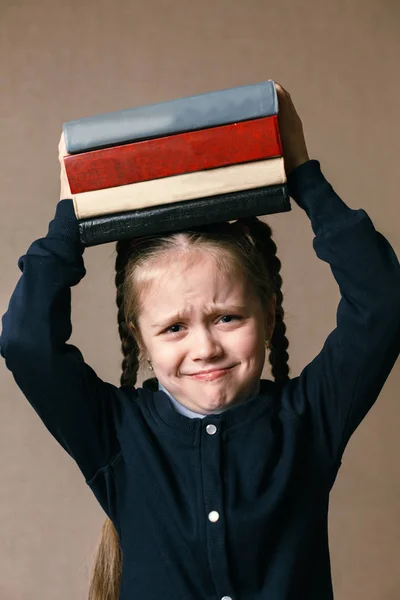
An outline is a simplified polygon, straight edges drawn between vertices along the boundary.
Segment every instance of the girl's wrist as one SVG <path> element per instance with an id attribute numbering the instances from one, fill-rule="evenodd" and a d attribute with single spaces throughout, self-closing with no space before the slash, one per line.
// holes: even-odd
<path id="1" fill-rule="evenodd" d="M 294 158 L 289 158 L 285 157 L 285 167 L 286 175 L 288 178 L 290 174 L 298 167 L 307 162 L 310 160 L 307 151 L 304 152 L 304 153 Z"/>

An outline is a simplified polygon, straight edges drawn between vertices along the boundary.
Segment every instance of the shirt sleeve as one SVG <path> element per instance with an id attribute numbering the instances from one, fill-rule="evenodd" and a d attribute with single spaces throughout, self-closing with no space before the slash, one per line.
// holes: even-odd
<path id="1" fill-rule="evenodd" d="M 366 211 L 350 209 L 338 196 L 322 174 L 319 161 L 311 160 L 299 167 L 288 177 L 289 193 L 309 216 L 315 236 L 313 246 L 318 257 L 329 264 L 340 290 L 341 297 L 337 310 L 336 327 L 328 336 L 322 349 L 313 361 L 303 369 L 299 377 L 289 381 L 287 398 L 298 415 L 309 424 L 318 448 L 334 471 L 339 468 L 344 450 L 351 436 L 375 402 L 399 355 L 400 347 L 400 267 L 398 259 L 386 238 L 376 230 Z"/>
<path id="2" fill-rule="evenodd" d="M 71 287 L 79 283 L 86 273 L 83 260 L 84 247 L 79 240 L 79 231 L 71 200 L 62 200 L 58 203 L 55 217 L 51 222 L 46 237 L 36 240 L 18 262 L 22 274 L 11 297 L 8 308 L 2 319 L 2 331 L 0 339 L 0 352 L 19 387 L 49 431 L 74 460 L 88 481 L 101 469 L 109 464 L 119 453 L 117 430 L 121 409 L 121 391 L 112 385 L 102 381 L 85 361 L 78 348 L 67 343 L 72 331 L 71 320 Z"/>

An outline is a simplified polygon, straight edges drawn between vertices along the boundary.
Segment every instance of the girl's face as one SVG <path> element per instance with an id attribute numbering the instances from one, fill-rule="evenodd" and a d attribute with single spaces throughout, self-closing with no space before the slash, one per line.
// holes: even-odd
<path id="1" fill-rule="evenodd" d="M 155 375 L 159 381 L 179 402 L 195 412 L 209 414 L 245 400 L 251 395 L 258 393 L 259 383 L 265 360 L 265 341 L 271 337 L 274 324 L 275 304 L 270 307 L 270 318 L 249 283 L 235 271 L 228 276 L 222 273 L 214 258 L 197 252 L 183 259 L 172 260 L 159 279 L 152 281 L 142 299 L 142 310 L 138 322 L 146 359 L 151 360 Z"/>

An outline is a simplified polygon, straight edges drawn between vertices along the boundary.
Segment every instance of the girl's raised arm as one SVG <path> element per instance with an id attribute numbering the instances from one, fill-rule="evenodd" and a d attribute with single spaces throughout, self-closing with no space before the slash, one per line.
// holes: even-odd
<path id="1" fill-rule="evenodd" d="M 67 343 L 72 331 L 71 320 L 71 287 L 78 284 L 85 274 L 83 255 L 84 248 L 80 241 L 78 227 L 71 200 L 63 199 L 58 203 L 55 216 L 51 222 L 46 236 L 33 242 L 18 264 L 22 274 L 11 297 L 8 308 L 2 319 L 3 326 L 0 341 L 0 352 L 19 387 L 47 428 L 76 462 L 88 481 L 96 475 L 97 471 L 107 466 L 120 453 L 117 432 L 125 395 L 123 391 L 101 380 L 91 367 L 87 365 L 79 349 Z"/>
<path id="2" fill-rule="evenodd" d="M 297 378 L 292 379 L 286 387 L 283 398 L 311 429 L 319 455 L 334 477 L 340 465 L 342 454 L 352 434 L 375 402 L 399 355 L 400 349 L 400 265 L 392 247 L 383 235 L 376 230 L 365 210 L 352 210 L 340 199 L 322 173 L 318 161 L 309 159 L 302 124 L 288 92 L 277 83 L 280 130 L 290 195 L 307 212 L 315 235 L 313 245 L 318 257 L 329 264 L 340 289 L 341 298 L 337 311 L 337 325 L 327 338 L 321 351 Z"/>
<path id="3" fill-rule="evenodd" d="M 309 215 L 315 236 L 313 245 L 318 257 L 329 264 L 340 289 L 341 298 L 337 311 L 337 326 L 329 335 L 317 357 L 288 385 L 286 399 L 300 416 L 311 426 L 321 454 L 334 471 L 339 468 L 342 455 L 350 437 L 375 402 L 399 355 L 400 349 L 400 267 L 398 259 L 386 238 L 376 230 L 365 210 L 351 210 L 337 195 L 321 173 L 319 161 L 311 160 L 295 169 L 288 179 L 290 194 Z"/>

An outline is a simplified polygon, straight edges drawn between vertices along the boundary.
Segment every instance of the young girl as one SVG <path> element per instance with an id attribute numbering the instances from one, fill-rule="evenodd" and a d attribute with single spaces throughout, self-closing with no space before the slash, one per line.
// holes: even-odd
<path id="1" fill-rule="evenodd" d="M 86 364 L 80 351 L 69 343 L 71 290 L 85 275 L 82 246 L 71 200 L 61 199 L 46 236 L 34 242 L 18 263 L 22 273 L 2 322 L 1 352 L 18 385 L 53 436 L 74 459 L 107 515 L 90 590 L 91 600 L 328 600 L 333 598 L 328 541 L 328 499 L 350 437 L 375 402 L 400 352 L 400 267 L 391 245 L 374 227 L 365 210 L 352 210 L 339 198 L 321 173 L 319 162 L 308 158 L 301 122 L 287 93 L 278 85 L 281 133 L 290 194 L 309 216 L 315 236 L 314 247 L 318 257 L 329 263 L 341 293 L 335 330 L 331 332 L 318 356 L 295 378 L 289 379 L 279 260 L 269 227 L 257 218 L 117 243 L 116 278 L 119 329 L 124 357 L 120 388 L 105 382 Z M 154 377 L 141 388 L 135 388 L 139 360 L 146 361 Z M 274 380 L 260 380 L 267 347 Z M 63 168 L 61 198 L 70 196 Z"/>

